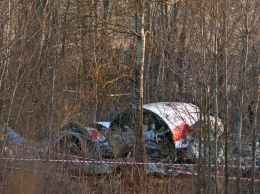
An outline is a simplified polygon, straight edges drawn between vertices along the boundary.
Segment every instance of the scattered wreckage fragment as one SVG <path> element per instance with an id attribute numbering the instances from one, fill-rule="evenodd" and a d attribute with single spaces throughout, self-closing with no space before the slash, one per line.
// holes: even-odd
<path id="1" fill-rule="evenodd" d="M 12 129 L 6 124 L 2 124 L 1 126 L 0 124 L 0 143 L 1 141 L 0 148 L 0 153 L 1 157 L 3 155 L 7 156 L 12 157 L 14 156 L 12 147 L 15 146 L 21 145 L 21 144 L 24 140 L 24 138 L 19 134 Z"/>
<path id="2" fill-rule="evenodd" d="M 54 142 L 54 149 L 59 153 L 64 154 L 68 156 L 73 155 L 89 158 L 97 158 L 97 159 L 101 157 L 108 158 L 113 157 L 113 153 L 110 147 L 106 138 L 95 128 L 91 126 L 89 126 L 85 127 L 78 123 L 74 122 L 70 122 L 68 123 L 67 123 L 61 127 L 61 131 L 58 135 L 58 136 Z"/>
<path id="3" fill-rule="evenodd" d="M 1 141 L 16 145 L 20 145 L 24 140 L 24 138 L 19 135 L 21 134 L 19 134 L 10 128 L 7 124 L 2 124 L 4 125 L 0 125 L 0 131 L 1 137 Z"/>

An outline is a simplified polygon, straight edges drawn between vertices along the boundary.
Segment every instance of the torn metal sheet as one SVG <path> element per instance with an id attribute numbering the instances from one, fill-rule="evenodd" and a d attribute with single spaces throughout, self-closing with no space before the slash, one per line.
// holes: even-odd
<path id="1" fill-rule="evenodd" d="M 188 148 L 188 141 L 199 126 L 198 126 L 200 122 L 200 118 L 205 119 L 201 114 L 199 108 L 195 105 L 189 103 L 173 102 L 159 102 L 155 103 L 146 104 L 142 107 L 146 110 L 148 110 L 158 115 L 158 120 L 165 123 L 172 132 L 173 139 L 176 148 Z M 218 119 L 218 124 L 219 128 L 217 137 L 222 133 L 223 133 L 224 129 L 223 125 L 220 119 Z M 215 123 L 215 118 L 210 115 L 209 121 L 210 119 L 210 126 L 213 134 Z"/>
<path id="2" fill-rule="evenodd" d="M 103 142 L 107 141 L 106 140 L 106 139 L 96 128 L 92 127 L 86 127 L 87 130 L 91 135 L 93 139 L 93 140 Z"/>
<path id="3" fill-rule="evenodd" d="M 92 123 L 91 123 L 87 126 L 90 128 L 94 128 L 101 134 L 98 136 L 104 136 L 100 139 L 97 139 L 98 142 L 100 140 L 103 141 L 105 136 L 106 140 L 108 138 L 107 135 L 108 132 L 110 128 L 109 129 L 110 125 L 110 122 L 94 122 Z"/>
<path id="4" fill-rule="evenodd" d="M 146 104 L 143 107 L 143 108 L 152 112 L 156 114 L 168 125 L 170 129 L 173 129 L 177 127 L 183 123 L 183 122 L 190 126 L 196 122 L 199 118 L 199 111 L 198 107 L 194 105 L 189 103 L 171 102 L 156 102 L 158 103 L 154 103 Z"/>
<path id="5" fill-rule="evenodd" d="M 85 127 L 78 123 L 74 122 L 70 122 L 62 126 L 61 131 L 58 135 L 58 136 L 54 142 L 54 149 L 58 151 L 60 153 L 67 154 L 71 154 L 75 155 L 95 158 L 104 157 L 113 157 L 113 153 L 106 139 L 98 130 L 93 127 Z"/>
<path id="6" fill-rule="evenodd" d="M 24 140 L 24 138 L 19 135 L 21 134 L 19 134 L 13 130 L 5 124 L 0 127 L 1 131 L 0 134 L 1 132 L 1 137 L 2 141 L 5 141 L 5 139 L 8 143 L 16 145 L 20 145 Z"/>
<path id="7" fill-rule="evenodd" d="M 198 143 L 193 141 L 196 139 L 196 132 L 200 127 L 204 125 L 204 129 L 210 128 L 211 134 L 211 142 L 214 138 L 215 128 L 215 118 L 211 116 L 207 118 L 201 114 L 198 107 L 190 103 L 172 102 L 157 102 L 157 103 L 144 104 L 143 109 L 144 116 L 143 117 L 143 130 L 145 145 L 147 150 L 148 158 L 155 160 L 158 158 L 175 158 L 171 156 L 176 148 L 178 153 L 181 149 L 186 155 L 185 158 L 192 160 L 198 159 Z M 119 128 L 123 130 L 127 128 L 134 129 L 134 109 L 129 109 L 115 116 L 111 123 L 110 128 Z M 218 127 L 217 138 L 223 133 L 224 128 L 220 119 L 218 119 Z"/>
<path id="8" fill-rule="evenodd" d="M 167 176 L 168 174 L 167 169 L 165 168 L 163 164 L 159 164 L 151 163 L 152 164 L 148 164 L 146 170 L 146 174 L 149 175 L 157 175 L 164 176 L 162 175 Z"/>
<path id="9" fill-rule="evenodd" d="M 108 129 L 110 125 L 110 122 L 94 122 L 92 123 L 103 127 Z"/>

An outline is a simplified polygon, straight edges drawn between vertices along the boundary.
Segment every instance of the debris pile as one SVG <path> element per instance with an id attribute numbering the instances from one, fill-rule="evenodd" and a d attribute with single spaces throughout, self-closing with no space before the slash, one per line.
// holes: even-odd
<path id="1" fill-rule="evenodd" d="M 144 110 L 143 133 L 148 162 L 174 163 L 185 162 L 191 162 L 196 163 L 199 157 L 199 142 L 196 135 L 198 129 L 204 125 L 209 127 L 201 130 L 210 130 L 211 134 L 210 141 L 213 141 L 215 121 L 213 117 L 206 118 L 201 115 L 199 109 L 195 105 L 184 103 L 177 103 L 161 102 L 159 103 L 153 103 L 144 105 Z M 62 127 L 60 135 L 55 142 L 58 151 L 62 150 L 61 148 L 67 149 L 70 154 L 79 155 L 86 158 L 93 158 L 100 159 L 104 158 L 123 159 L 130 155 L 131 151 L 133 150 L 135 134 L 134 133 L 134 109 L 129 109 L 120 113 L 113 118 L 111 122 L 98 122 L 85 127 L 77 123 L 70 122 Z M 148 174 L 151 174 L 153 168 L 155 173 L 165 171 L 161 167 L 148 165 Z M 217 136 L 220 137 L 223 131 L 223 126 L 220 120 L 218 120 L 218 132 Z M 219 163 L 221 163 L 224 155 L 222 149 L 219 149 Z"/>
<path id="2" fill-rule="evenodd" d="M 161 102 L 143 105 L 143 134 L 147 157 L 148 164 L 146 170 L 147 174 L 159 174 L 165 177 L 169 171 L 169 167 L 162 164 L 165 163 L 172 164 L 177 163 L 197 163 L 200 153 L 204 162 L 213 161 L 214 152 L 213 148 L 215 132 L 215 121 L 214 117 L 201 115 L 200 111 L 195 105 L 184 103 L 178 103 Z M 128 161 L 132 162 L 131 154 L 133 150 L 135 137 L 134 113 L 134 109 L 129 109 L 120 113 L 113 118 L 111 122 L 97 122 L 84 126 L 76 122 L 69 122 L 62 126 L 56 135 L 56 139 L 53 143 L 53 152 L 58 153 L 58 157 L 63 156 L 64 159 L 93 159 L 97 161 L 107 160 L 120 161 Z M 113 163 L 101 163 L 81 163 L 81 165 L 72 165 L 70 169 L 72 171 L 81 170 L 85 174 L 109 174 L 118 168 L 123 166 Z M 21 136 L 6 125 L 0 126 L 2 149 L 5 149 L 5 144 L 19 145 L 25 140 Z M 247 166 L 244 171 L 244 176 L 249 176 L 251 169 L 252 147 L 244 145 L 243 161 L 243 165 Z M 221 164 L 224 160 L 224 152 L 221 138 L 224 128 L 220 119 L 218 119 L 218 128 L 217 132 L 218 144 L 218 163 Z M 236 164 L 237 156 L 235 146 L 230 144 L 234 148 L 228 154 L 230 164 Z M 198 134 L 199 130 L 207 134 L 207 138 L 203 139 L 200 146 Z M 260 149 L 258 145 L 256 153 L 256 162 L 259 166 L 260 153 Z M 201 147 L 201 151 L 199 154 L 199 147 Z"/>

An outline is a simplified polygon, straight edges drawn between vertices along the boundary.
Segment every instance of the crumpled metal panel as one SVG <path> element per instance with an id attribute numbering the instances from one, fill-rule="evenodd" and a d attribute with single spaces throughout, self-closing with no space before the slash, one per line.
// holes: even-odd
<path id="1" fill-rule="evenodd" d="M 91 135 L 93 139 L 93 140 L 102 142 L 106 141 L 106 139 L 96 128 L 90 127 L 86 127 L 86 128 Z"/>
<path id="2" fill-rule="evenodd" d="M 143 108 L 152 112 L 159 116 L 159 119 L 162 119 L 163 122 L 165 122 L 171 131 L 173 136 L 173 140 L 175 144 L 175 148 L 187 148 L 189 144 L 189 140 L 192 136 L 193 132 L 197 129 L 194 126 L 200 119 L 201 114 L 199 108 L 195 105 L 190 103 L 174 102 L 158 102 L 156 103 L 144 104 Z M 218 132 L 217 137 L 223 132 L 224 128 L 222 123 L 220 119 L 218 119 Z M 215 118 L 210 115 L 210 125 L 212 133 L 214 135 L 214 130 Z"/>
<path id="3" fill-rule="evenodd" d="M 198 107 L 194 105 L 189 103 L 171 102 L 158 102 L 156 103 L 144 104 L 143 108 L 152 112 L 156 114 L 168 125 L 169 129 L 171 129 L 176 148 L 186 148 L 188 145 L 187 139 L 192 136 L 192 133 L 195 129 L 191 127 L 194 124 L 199 120 L 200 116 L 200 112 Z"/>
<path id="4" fill-rule="evenodd" d="M 164 122 L 168 125 L 170 129 L 174 129 L 175 128 L 184 122 L 185 123 L 190 126 L 194 124 L 199 119 L 200 113 L 200 112 L 198 107 L 194 105 L 189 103 L 171 102 L 159 102 L 155 103 L 146 104 L 142 107 L 145 109 L 151 111 L 155 113 L 162 118 Z"/>
<path id="5" fill-rule="evenodd" d="M 93 123 L 101 126 L 102 126 L 106 128 L 109 128 L 111 122 L 105 121 L 101 121 L 99 122 L 95 122 Z"/>
<path id="6" fill-rule="evenodd" d="M 4 136 L 5 139 L 6 137 L 7 142 L 11 143 L 9 144 L 20 145 L 24 140 L 24 138 L 19 135 L 21 134 L 19 134 L 11 129 L 11 128 L 6 125 L 3 125 L 2 132 L 1 130 L 2 136 Z"/>

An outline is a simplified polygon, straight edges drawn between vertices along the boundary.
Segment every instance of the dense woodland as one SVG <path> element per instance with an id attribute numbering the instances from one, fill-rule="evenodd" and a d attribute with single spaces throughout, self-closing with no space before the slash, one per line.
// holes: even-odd
<path id="1" fill-rule="evenodd" d="M 53 136 L 64 122 L 73 121 L 86 125 L 95 121 L 110 121 L 116 114 L 133 105 L 137 106 L 136 117 L 137 127 L 141 128 L 141 105 L 147 103 L 163 101 L 195 103 L 203 113 L 221 117 L 226 130 L 223 138 L 228 146 L 227 140 L 238 141 L 238 152 L 243 149 L 243 140 L 255 144 L 259 139 L 259 110 L 260 74 L 259 53 L 260 49 L 259 0 L 175 0 L 132 0 L 58 0 L 54 1 L 44 0 L 29 1 L 25 0 L 2 0 L 0 6 L 0 123 L 6 123 L 25 137 L 30 138 L 37 142 L 47 138 L 52 141 Z M 194 183 L 198 186 L 198 193 L 207 193 L 207 179 L 203 176 Z M 241 182 L 237 180 L 237 191 L 242 193 Z M 223 192 L 218 189 L 218 181 L 211 181 L 217 185 L 215 192 Z M 248 187 L 251 193 L 255 192 L 253 188 L 255 183 Z M 252 164 L 256 165 L 257 158 L 253 155 Z M 199 137 L 206 137 L 202 129 Z M 257 146 L 252 146 L 254 154 Z M 238 158 L 237 165 L 242 165 Z M 227 192 L 229 187 L 222 187 Z M 138 138 L 137 144 L 143 141 Z M 144 153 L 140 151 L 135 154 Z"/>

